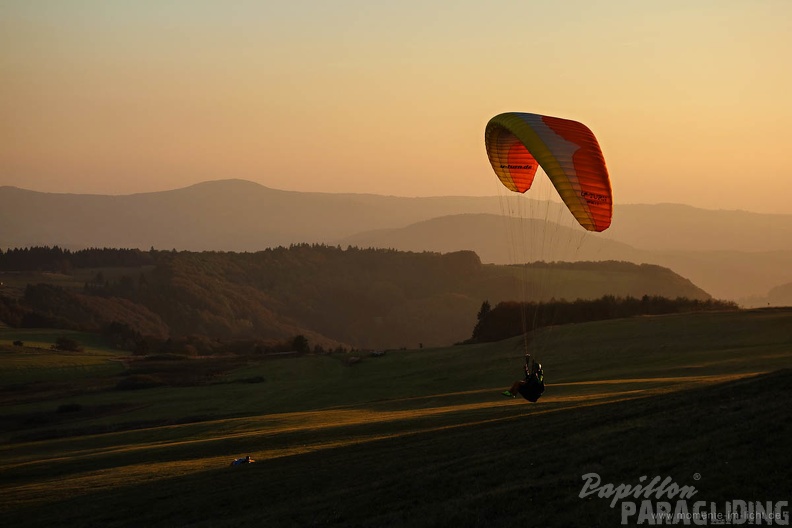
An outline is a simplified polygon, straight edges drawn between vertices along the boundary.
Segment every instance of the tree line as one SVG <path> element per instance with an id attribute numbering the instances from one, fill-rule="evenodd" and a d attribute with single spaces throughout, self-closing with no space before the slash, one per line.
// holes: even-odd
<path id="1" fill-rule="evenodd" d="M 562 300 L 543 303 L 529 302 L 502 302 L 493 308 L 487 300 L 483 302 L 477 316 L 477 321 L 471 337 L 466 343 L 488 342 L 497 341 L 520 335 L 542 327 L 565 324 L 647 315 L 657 315 L 706 311 L 738 310 L 738 306 L 735 302 L 712 299 L 703 300 L 680 297 L 672 299 L 660 296 L 645 295 L 639 298 L 629 296 L 621 297 L 608 295 L 592 300 L 579 299 L 572 302 Z"/>
<path id="2" fill-rule="evenodd" d="M 88 248 L 73 251 L 56 245 L 52 246 L 45 245 L 20 248 L 10 248 L 4 251 L 0 248 L 0 271 L 42 271 L 68 273 L 72 270 L 81 268 L 140 267 L 156 264 L 158 256 L 180 253 L 175 250 L 158 250 L 151 248 L 148 252 L 135 248 Z M 395 250 L 378 248 L 362 249 L 355 246 L 348 246 L 345 250 L 338 246 L 314 243 L 291 244 L 288 248 L 281 246 L 263 249 L 262 253 L 282 254 L 286 252 L 311 252 L 322 251 L 327 253 L 356 252 L 395 253 Z M 224 252 L 207 251 L 208 254 Z"/>
<path id="3" fill-rule="evenodd" d="M 12 248 L 5 251 L 0 250 L 0 271 L 42 271 L 67 273 L 76 268 L 125 267 L 138 267 L 153 264 L 152 252 L 145 252 L 138 249 L 112 248 L 91 248 L 73 251 L 57 246 L 39 246 L 20 248 Z"/>

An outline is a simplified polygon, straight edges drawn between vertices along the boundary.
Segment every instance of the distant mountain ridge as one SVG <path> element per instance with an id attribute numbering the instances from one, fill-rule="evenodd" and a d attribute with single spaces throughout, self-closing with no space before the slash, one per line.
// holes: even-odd
<path id="1" fill-rule="evenodd" d="M 0 248 L 57 245 L 73 249 L 89 247 L 123 247 L 191 250 L 252 251 L 296 243 L 330 242 L 363 229 L 397 227 L 432 217 L 478 210 L 498 212 L 497 200 L 489 198 L 405 198 L 359 194 L 308 193 L 276 190 L 243 180 L 224 180 L 202 183 L 177 190 L 116 196 L 42 193 L 11 187 L 0 187 Z"/>
<path id="2" fill-rule="evenodd" d="M 515 244 L 509 240 L 508 231 L 523 233 L 525 241 L 517 245 L 544 247 L 551 244 L 552 249 L 543 254 L 539 252 L 526 260 L 563 261 L 591 260 L 598 261 L 611 260 L 653 264 L 670 268 L 718 298 L 740 300 L 759 306 L 782 298 L 777 296 L 765 300 L 763 296 L 772 289 L 792 280 L 792 250 L 780 251 L 726 251 L 645 250 L 596 234 L 585 234 L 562 227 L 553 227 L 553 243 L 547 244 L 540 220 L 504 218 L 497 215 L 470 214 L 442 217 L 416 223 L 401 229 L 377 230 L 361 233 L 342 239 L 342 245 L 391 248 L 406 251 L 423 251 L 431 248 L 447 252 L 465 249 L 475 251 L 484 261 L 499 264 L 515 264 Z M 515 227 L 522 222 L 525 226 Z"/>
<path id="3" fill-rule="evenodd" d="M 492 218 L 463 216 L 473 214 L 503 216 L 500 197 L 442 197 L 414 198 L 360 194 L 311 193 L 277 190 L 244 180 L 208 181 L 177 190 L 117 196 L 44 193 L 0 186 L 0 248 L 58 245 L 72 249 L 91 247 L 115 247 L 226 251 L 258 251 L 265 248 L 308 242 L 440 251 L 470 249 L 480 253 L 484 262 L 501 262 Z M 612 227 L 599 235 L 594 250 L 576 258 L 654 263 L 672 268 L 716 296 L 729 299 L 754 297 L 760 305 L 770 289 L 792 280 L 792 215 L 763 214 L 738 211 L 706 210 L 678 204 L 616 204 Z M 569 258 L 560 253 L 552 258 L 562 260 Z"/>
<path id="4" fill-rule="evenodd" d="M 621 260 L 635 262 L 645 253 L 623 243 L 563 226 L 555 226 L 551 234 L 545 235 L 545 221 L 531 218 L 517 219 L 482 213 L 471 213 L 438 217 L 412 224 L 403 228 L 377 230 L 358 233 L 340 240 L 342 246 L 393 248 L 404 251 L 430 251 L 451 252 L 466 249 L 475 251 L 485 263 L 514 264 L 515 257 L 522 256 L 525 260 L 536 261 Z M 524 255 L 515 255 L 514 243 L 509 238 L 510 231 L 526 239 Z M 555 242 L 543 252 L 530 250 L 530 245 L 541 246 L 544 239 Z"/>

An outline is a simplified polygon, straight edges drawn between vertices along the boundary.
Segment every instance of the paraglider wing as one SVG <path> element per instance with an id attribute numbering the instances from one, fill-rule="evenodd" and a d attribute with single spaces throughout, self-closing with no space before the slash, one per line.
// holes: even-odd
<path id="1" fill-rule="evenodd" d="M 530 189 L 538 166 L 542 167 L 570 211 L 581 226 L 590 231 L 603 231 L 610 226 L 612 214 L 612 191 L 609 176 L 602 153 L 596 138 L 588 127 L 576 121 L 527 113 L 510 112 L 494 116 L 485 127 L 485 144 L 491 165 L 504 186 L 515 192 L 523 193 Z"/>

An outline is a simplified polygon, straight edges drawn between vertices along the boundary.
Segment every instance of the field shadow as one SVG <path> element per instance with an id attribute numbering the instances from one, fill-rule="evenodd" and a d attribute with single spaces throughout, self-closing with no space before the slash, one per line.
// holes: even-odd
<path id="1" fill-rule="evenodd" d="M 790 492 L 787 470 L 792 459 L 788 446 L 792 425 L 792 370 L 676 390 L 595 405 L 565 404 L 561 394 L 558 402 L 534 406 L 503 403 L 504 414 L 482 419 L 470 408 L 467 421 L 442 423 L 440 414 L 408 434 L 371 424 L 369 439 L 363 422 L 349 427 L 344 435 L 364 439 L 260 460 L 254 464 L 231 469 L 225 456 L 200 460 L 214 464 L 180 475 L 148 481 L 97 479 L 69 497 L 49 498 L 45 486 L 27 490 L 29 498 L 40 492 L 38 499 L 15 502 L 7 494 L 1 503 L 7 525 L 42 526 L 326 526 L 492 526 L 538 524 L 549 526 L 618 525 L 619 512 L 597 496 L 581 499 L 582 474 L 599 472 L 604 482 L 635 483 L 641 475 L 668 475 L 680 484 L 695 485 L 702 500 L 787 500 Z M 300 441 L 322 440 L 319 431 L 308 428 L 284 440 L 283 447 L 299 448 Z M 253 436 L 250 443 L 226 444 L 227 452 L 248 448 L 272 438 Z M 4 488 L 12 484 L 4 474 Z"/>

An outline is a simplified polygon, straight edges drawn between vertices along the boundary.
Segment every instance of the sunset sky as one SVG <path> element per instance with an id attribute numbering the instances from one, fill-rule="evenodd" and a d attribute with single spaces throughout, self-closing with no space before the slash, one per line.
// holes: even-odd
<path id="1" fill-rule="evenodd" d="M 320 1 L 0 0 L 0 184 L 51 192 L 122 194 L 172 189 L 207 180 L 241 178 L 285 190 L 372 193 L 408 196 L 496 194 L 496 183 L 483 146 L 483 130 L 490 117 L 505 111 L 534 112 L 586 122 L 598 137 L 611 173 L 616 203 L 684 203 L 702 207 L 792 214 L 792 4 L 789 0 L 535 1 L 328 0 Z"/>

